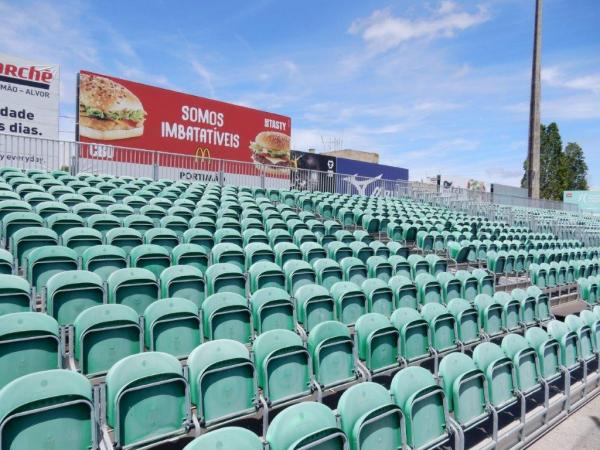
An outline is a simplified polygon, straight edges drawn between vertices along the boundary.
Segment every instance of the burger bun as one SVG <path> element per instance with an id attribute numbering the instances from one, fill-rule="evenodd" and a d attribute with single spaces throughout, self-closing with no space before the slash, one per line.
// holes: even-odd
<path id="1" fill-rule="evenodd" d="M 80 125 L 79 128 L 79 135 L 90 139 L 101 140 L 116 140 L 125 139 L 142 136 L 145 128 L 143 126 L 135 128 L 127 129 L 98 130 L 98 129 Z"/>

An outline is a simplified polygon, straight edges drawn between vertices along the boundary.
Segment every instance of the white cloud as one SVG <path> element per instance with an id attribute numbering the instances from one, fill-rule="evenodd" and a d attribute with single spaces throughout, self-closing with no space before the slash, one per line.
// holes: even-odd
<path id="1" fill-rule="evenodd" d="M 211 72 L 202 64 L 198 60 L 192 59 L 190 63 L 194 72 L 199 76 L 209 91 L 211 97 L 215 97 L 215 89 L 213 83 L 213 76 Z"/>
<path id="2" fill-rule="evenodd" d="M 390 8 L 376 10 L 368 17 L 355 20 L 348 30 L 351 34 L 360 35 L 372 54 L 377 54 L 385 52 L 407 41 L 418 39 L 430 39 L 440 37 L 452 37 L 458 32 L 482 24 L 490 19 L 490 14 L 485 7 L 479 6 L 475 12 L 458 11 L 456 5 L 449 1 L 445 1 L 440 4 L 439 9 L 430 17 L 423 19 L 416 19 L 412 20 L 407 18 L 394 16 Z"/>
<path id="3" fill-rule="evenodd" d="M 568 73 L 565 73 L 565 70 L 555 66 L 550 66 L 542 70 L 542 82 L 547 83 L 547 85 L 554 87 L 568 88 L 568 89 L 588 91 L 596 94 L 600 94 L 600 73 L 596 73 L 581 75 L 572 75 Z"/>

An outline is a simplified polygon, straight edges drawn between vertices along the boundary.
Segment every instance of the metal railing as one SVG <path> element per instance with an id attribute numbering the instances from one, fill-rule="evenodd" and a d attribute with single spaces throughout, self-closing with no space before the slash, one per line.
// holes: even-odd
<path id="1" fill-rule="evenodd" d="M 405 197 L 496 219 L 510 219 L 511 208 L 502 208 L 497 205 L 520 206 L 530 208 L 558 209 L 578 213 L 576 205 L 517 197 L 503 196 L 461 188 L 440 189 L 434 184 L 396 180 L 302 169 L 259 165 L 249 162 L 209 158 L 118 146 L 107 143 L 86 143 L 9 135 L 0 133 L 0 166 L 11 166 L 24 169 L 67 170 L 74 174 L 84 172 L 122 176 L 146 177 L 156 180 L 161 178 L 179 180 L 213 182 L 223 185 L 240 185 L 267 188 L 285 188 L 376 196 Z"/>

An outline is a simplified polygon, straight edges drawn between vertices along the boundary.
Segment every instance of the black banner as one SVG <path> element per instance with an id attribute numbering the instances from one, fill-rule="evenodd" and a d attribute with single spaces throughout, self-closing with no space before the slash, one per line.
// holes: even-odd
<path id="1" fill-rule="evenodd" d="M 291 151 L 291 158 L 296 168 L 301 170 L 293 171 L 291 178 L 291 188 L 302 190 L 331 192 L 335 192 L 336 157 L 307 152 L 295 151 Z"/>

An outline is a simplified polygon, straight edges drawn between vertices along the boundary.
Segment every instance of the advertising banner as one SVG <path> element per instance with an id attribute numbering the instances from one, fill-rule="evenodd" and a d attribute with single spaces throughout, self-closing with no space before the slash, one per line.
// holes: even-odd
<path id="1" fill-rule="evenodd" d="M 245 162 L 270 176 L 288 176 L 291 161 L 290 156 L 291 119 L 285 116 L 164 89 L 104 75 L 81 71 L 79 75 L 78 92 L 78 118 L 77 139 L 83 142 L 100 143 L 107 147 L 114 146 L 154 150 L 171 153 L 174 157 L 166 158 L 160 164 L 174 167 L 191 167 L 189 160 L 208 159 L 221 159 Z M 127 160 L 127 152 L 115 152 L 103 151 L 101 156 L 93 146 L 83 147 L 83 158 L 107 158 L 109 153 L 116 162 L 118 157 L 126 158 L 122 162 L 137 162 Z M 266 168 L 262 164 L 268 164 L 274 166 Z"/>
<path id="2" fill-rule="evenodd" d="M 580 211 L 593 214 L 600 214 L 600 191 L 563 191 L 563 200 L 565 203 L 569 203 L 577 205 Z"/>
<path id="3" fill-rule="evenodd" d="M 60 89 L 59 66 L 55 64 L 42 64 L 21 58 L 0 54 L 0 133 L 23 137 L 35 137 L 53 140 L 59 139 L 59 93 Z M 21 149 L 18 154 L 6 153 L 6 149 L 0 149 L 2 156 L 0 164 L 8 165 L 19 160 L 34 164 L 42 168 L 53 165 L 51 161 L 39 160 L 40 155 L 30 155 L 26 149 Z"/>
<path id="4" fill-rule="evenodd" d="M 307 152 L 296 151 L 292 151 L 292 162 L 295 167 L 301 170 L 292 170 L 290 180 L 291 188 L 295 189 L 304 190 L 328 192 L 335 192 L 336 157 Z"/>
<path id="5" fill-rule="evenodd" d="M 379 164 L 370 163 L 342 158 L 337 158 L 336 165 L 336 169 L 339 174 L 345 174 L 348 176 L 337 176 L 336 190 L 341 193 L 380 196 L 391 195 L 391 191 L 396 191 L 404 187 L 404 182 L 408 182 L 408 169 Z"/>

